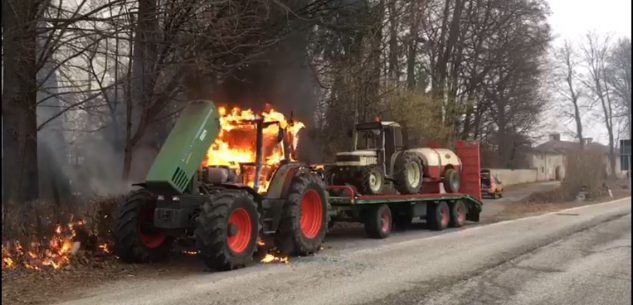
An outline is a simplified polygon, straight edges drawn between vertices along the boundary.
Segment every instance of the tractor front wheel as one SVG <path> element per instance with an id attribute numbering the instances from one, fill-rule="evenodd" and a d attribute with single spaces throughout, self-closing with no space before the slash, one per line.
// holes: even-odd
<path id="1" fill-rule="evenodd" d="M 375 195 L 382 194 L 384 186 L 384 174 L 379 166 L 372 166 L 370 167 L 362 168 L 360 177 L 360 181 L 358 181 L 358 188 L 361 194 L 368 195 Z"/>
<path id="2" fill-rule="evenodd" d="M 290 255 L 305 255 L 317 252 L 320 248 L 326 233 L 328 225 L 328 215 L 327 194 L 323 183 L 318 176 L 308 172 L 301 172 L 293 178 L 283 211 L 278 230 L 275 236 L 277 248 L 284 253 Z"/>
<path id="3" fill-rule="evenodd" d="M 197 246 L 200 251 L 200 255 L 207 267 L 221 271 L 230 270 L 250 264 L 253 260 L 253 255 L 257 247 L 257 240 L 259 229 L 259 216 L 256 203 L 245 191 L 224 191 L 217 194 L 204 204 L 197 219 L 197 226 L 195 232 Z"/>
<path id="4" fill-rule="evenodd" d="M 155 196 L 148 191 L 144 190 L 140 190 L 132 193 L 128 198 L 114 213 L 114 218 L 112 231 L 115 245 L 115 254 L 122 260 L 126 262 L 143 263 L 159 261 L 167 257 L 171 246 L 172 239 L 162 230 L 154 227 L 153 223 L 156 200 Z"/>

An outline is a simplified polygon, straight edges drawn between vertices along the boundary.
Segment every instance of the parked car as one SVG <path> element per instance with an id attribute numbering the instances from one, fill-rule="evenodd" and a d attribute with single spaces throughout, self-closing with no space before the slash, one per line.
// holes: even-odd
<path id="1" fill-rule="evenodd" d="M 482 169 L 481 172 L 481 188 L 482 196 L 488 196 L 494 199 L 500 198 L 503 196 L 503 192 L 504 188 L 503 183 L 499 180 L 497 176 L 492 175 L 489 169 Z"/>

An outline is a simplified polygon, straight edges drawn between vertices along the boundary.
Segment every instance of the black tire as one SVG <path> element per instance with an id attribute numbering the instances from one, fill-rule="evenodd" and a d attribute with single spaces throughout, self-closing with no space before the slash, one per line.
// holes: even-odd
<path id="1" fill-rule="evenodd" d="M 445 230 L 443 229 L 447 228 L 450 220 L 450 211 L 449 207 L 446 202 L 443 201 L 436 204 L 431 202 L 427 207 L 428 211 L 427 212 L 427 223 L 430 229 L 438 231 Z"/>
<path id="2" fill-rule="evenodd" d="M 450 211 L 450 216 L 449 227 L 461 227 L 465 224 L 466 218 L 468 211 L 466 206 L 463 201 L 459 200 L 449 203 Z"/>
<path id="3" fill-rule="evenodd" d="M 360 180 L 356 183 L 359 190 L 361 194 L 366 195 L 375 195 L 382 194 L 384 187 L 385 183 L 385 179 L 384 174 L 380 167 L 376 166 L 369 167 L 361 168 Z"/>
<path id="4" fill-rule="evenodd" d="M 278 231 L 275 235 L 275 241 L 278 248 L 282 253 L 289 255 L 307 255 L 318 251 L 324 239 L 327 230 L 329 217 L 328 212 L 328 199 L 323 182 L 314 174 L 307 172 L 299 172 L 292 180 L 286 202 L 283 209 Z M 302 204 L 314 205 L 320 204 L 322 214 L 318 210 L 311 214 L 313 221 L 311 226 L 304 228 L 309 235 L 303 232 L 301 223 L 302 217 Z M 317 217 L 320 213 L 320 219 Z"/>
<path id="5" fill-rule="evenodd" d="M 336 185 L 334 178 L 335 176 L 335 168 L 330 167 L 326 167 L 324 170 L 323 175 L 323 179 L 325 184 L 328 185 Z"/>
<path id="6" fill-rule="evenodd" d="M 160 261 L 167 257 L 171 248 L 172 238 L 168 236 L 165 232 L 157 228 L 153 227 L 153 216 L 156 205 L 156 198 L 153 194 L 146 190 L 132 192 L 123 204 L 119 206 L 113 214 L 114 217 L 112 230 L 114 242 L 114 252 L 123 262 L 138 263 L 144 263 Z"/>
<path id="7" fill-rule="evenodd" d="M 460 187 L 461 183 L 459 173 L 453 169 L 450 169 L 450 168 L 445 171 L 443 181 L 444 188 L 447 193 L 455 193 L 459 192 Z"/>
<path id="8" fill-rule="evenodd" d="M 230 270 L 248 265 L 253 262 L 253 255 L 257 248 L 257 239 L 259 231 L 259 216 L 256 203 L 248 193 L 241 191 L 227 190 L 215 194 L 203 205 L 199 215 L 196 219 L 197 226 L 194 232 L 198 249 L 202 260 L 208 268 L 220 271 Z M 244 242 L 231 245 L 230 234 L 237 236 Z M 229 224 L 231 217 L 235 217 L 233 226 Z M 239 234 L 244 231 L 243 235 Z"/>
<path id="9" fill-rule="evenodd" d="M 411 153 L 404 152 L 399 156 L 397 158 L 394 165 L 394 170 L 395 186 L 399 193 L 404 194 L 416 194 L 420 192 L 422 186 L 423 172 L 422 163 L 418 157 Z M 418 177 L 417 181 L 408 174 L 408 171 L 415 171 L 416 167 L 418 172 Z M 406 170 L 411 167 L 413 169 Z"/>
<path id="10" fill-rule="evenodd" d="M 371 207 L 366 210 L 364 214 L 364 226 L 366 233 L 370 238 L 383 239 L 389 236 L 391 232 L 392 224 L 392 216 L 390 208 L 384 204 L 379 205 Z"/>

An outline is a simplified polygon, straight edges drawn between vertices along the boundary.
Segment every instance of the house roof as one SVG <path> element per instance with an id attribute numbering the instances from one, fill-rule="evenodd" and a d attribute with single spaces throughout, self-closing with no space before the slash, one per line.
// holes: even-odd
<path id="1" fill-rule="evenodd" d="M 580 149 L 580 143 L 576 142 L 551 140 L 534 148 L 535 151 L 547 153 L 555 153 L 566 154 L 572 151 Z M 607 146 L 597 143 L 592 143 L 585 144 L 586 149 L 600 153 L 607 154 L 609 150 Z"/>

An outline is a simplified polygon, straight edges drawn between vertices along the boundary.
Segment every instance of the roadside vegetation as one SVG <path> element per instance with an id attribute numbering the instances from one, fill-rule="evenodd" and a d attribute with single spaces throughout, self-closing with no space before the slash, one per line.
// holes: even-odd
<path id="1" fill-rule="evenodd" d="M 543 192 L 534 193 L 526 201 L 536 203 L 553 203 L 574 201 L 576 200 L 589 201 L 597 199 L 609 198 L 609 189 L 611 189 L 612 195 L 623 188 L 628 190 L 627 181 L 624 179 L 610 178 L 607 174 L 605 160 L 600 153 L 588 150 L 580 150 L 569 153 L 566 157 L 566 173 L 559 187 L 555 189 Z M 578 200 L 578 196 L 584 197 Z"/>

